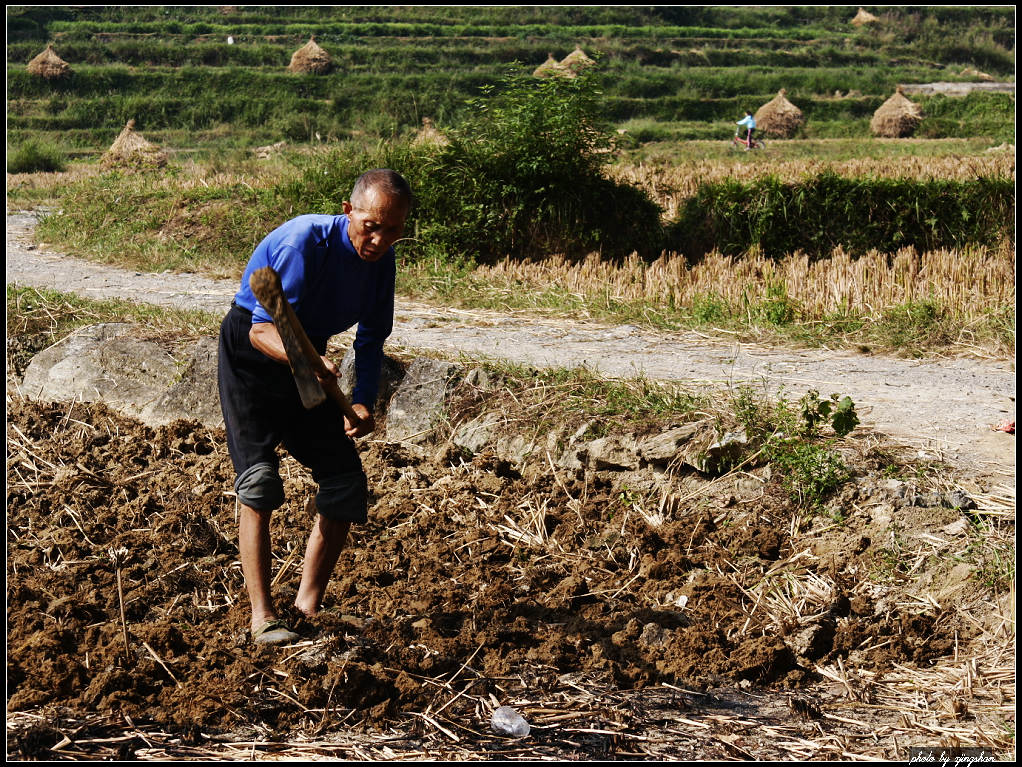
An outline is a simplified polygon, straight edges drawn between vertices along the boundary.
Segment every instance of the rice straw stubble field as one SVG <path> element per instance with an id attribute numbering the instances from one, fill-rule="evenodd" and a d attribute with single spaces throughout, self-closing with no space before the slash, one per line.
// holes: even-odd
<path id="1" fill-rule="evenodd" d="M 715 250 L 696 261 L 668 251 L 650 263 L 634 255 L 616 262 L 593 255 L 580 260 L 557 256 L 529 261 L 509 259 L 475 268 L 455 291 L 437 290 L 443 297 L 472 305 L 529 309 L 555 315 L 560 311 L 611 321 L 647 322 L 664 327 L 691 326 L 789 342 L 872 348 L 898 354 L 925 354 L 929 350 L 1004 358 L 1014 354 L 1015 242 L 1004 238 L 994 246 L 969 246 L 922 251 L 909 247 L 852 255 L 839 245 L 825 258 L 810 258 L 804 253 L 767 254 L 756 248 L 740 256 L 726 256 Z M 789 184 L 826 172 L 857 178 L 964 181 L 982 176 L 1015 179 L 1014 153 L 1004 150 L 918 155 L 887 147 L 874 158 L 846 155 L 869 151 L 868 142 L 775 141 L 768 157 L 699 159 L 701 142 L 691 142 L 674 152 L 653 149 L 645 159 L 620 161 L 608 167 L 611 177 L 645 189 L 671 220 L 702 185 L 729 180 L 751 182 L 769 175 Z M 423 297 L 430 293 L 421 286 L 445 284 L 450 278 L 426 273 L 418 266 L 406 282 Z M 827 143 L 844 145 L 844 159 L 812 159 L 813 151 Z M 921 147 L 940 142 L 915 142 Z"/>

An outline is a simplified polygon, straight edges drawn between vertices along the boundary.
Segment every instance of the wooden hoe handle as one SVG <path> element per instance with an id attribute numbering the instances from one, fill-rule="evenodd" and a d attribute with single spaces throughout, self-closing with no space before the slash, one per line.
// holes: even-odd
<path id="1" fill-rule="evenodd" d="M 336 378 L 328 369 L 306 334 L 291 305 L 284 295 L 280 279 L 275 270 L 267 266 L 254 271 L 249 281 L 253 293 L 271 316 L 283 344 L 305 408 L 312 408 L 322 403 L 328 395 L 335 401 L 352 424 L 356 424 L 362 421 L 339 388 Z M 320 377 L 327 381 L 322 384 Z"/>

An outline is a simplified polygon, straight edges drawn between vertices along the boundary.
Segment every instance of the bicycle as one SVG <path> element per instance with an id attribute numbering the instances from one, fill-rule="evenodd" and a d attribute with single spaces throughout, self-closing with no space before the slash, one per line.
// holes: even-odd
<path id="1" fill-rule="evenodd" d="M 744 139 L 739 135 L 741 131 L 737 131 L 729 143 L 731 150 L 741 150 L 746 151 L 758 149 L 765 149 L 766 146 L 763 140 L 754 136 L 751 140 L 751 144 L 748 139 Z"/>

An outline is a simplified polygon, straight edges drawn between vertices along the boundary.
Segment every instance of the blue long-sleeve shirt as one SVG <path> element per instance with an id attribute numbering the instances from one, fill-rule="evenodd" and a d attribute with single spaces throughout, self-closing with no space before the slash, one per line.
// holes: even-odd
<path id="1" fill-rule="evenodd" d="M 741 120 L 737 122 L 737 126 L 744 126 L 750 129 L 754 130 L 756 127 L 756 121 L 752 115 L 747 115 Z"/>
<path id="2" fill-rule="evenodd" d="M 384 341 L 392 332 L 396 265 L 393 247 L 376 262 L 370 263 L 359 257 L 348 236 L 348 216 L 306 214 L 290 220 L 268 234 L 255 249 L 245 269 L 234 303 L 252 312 L 252 323 L 272 322 L 272 318 L 254 296 L 249 285 L 249 278 L 254 271 L 265 266 L 271 266 L 280 277 L 284 293 L 313 345 L 323 355 L 329 338 L 358 324 L 354 341 L 356 381 L 351 401 L 373 408 L 378 393 Z"/>

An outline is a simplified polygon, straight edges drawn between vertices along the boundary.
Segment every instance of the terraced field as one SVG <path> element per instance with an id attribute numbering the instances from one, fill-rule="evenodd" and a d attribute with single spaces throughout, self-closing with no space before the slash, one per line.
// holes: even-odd
<path id="1" fill-rule="evenodd" d="M 81 7 L 8 7 L 8 141 L 15 144 L 42 134 L 84 154 L 106 148 L 130 118 L 148 138 L 178 149 L 340 139 L 363 135 L 388 137 L 415 130 L 427 116 L 441 125 L 457 123 L 467 100 L 511 69 L 530 72 L 550 55 L 560 60 L 578 46 L 600 63 L 605 114 L 638 141 L 725 137 L 744 108 L 755 110 L 783 88 L 806 116 L 805 138 L 869 136 L 869 117 L 899 84 L 1014 80 L 1014 23 L 1012 7 L 874 9 L 877 21 L 859 26 L 851 24 L 852 12 L 846 7 L 739 8 L 285 7 Z M 925 138 L 987 136 L 1013 141 L 1014 97 L 1005 93 L 972 93 L 964 97 L 914 96 L 930 117 L 920 130 Z M 295 75 L 286 70 L 292 54 L 313 36 L 335 64 L 329 75 Z M 25 66 L 50 43 L 74 73 L 59 83 L 29 75 Z"/>

